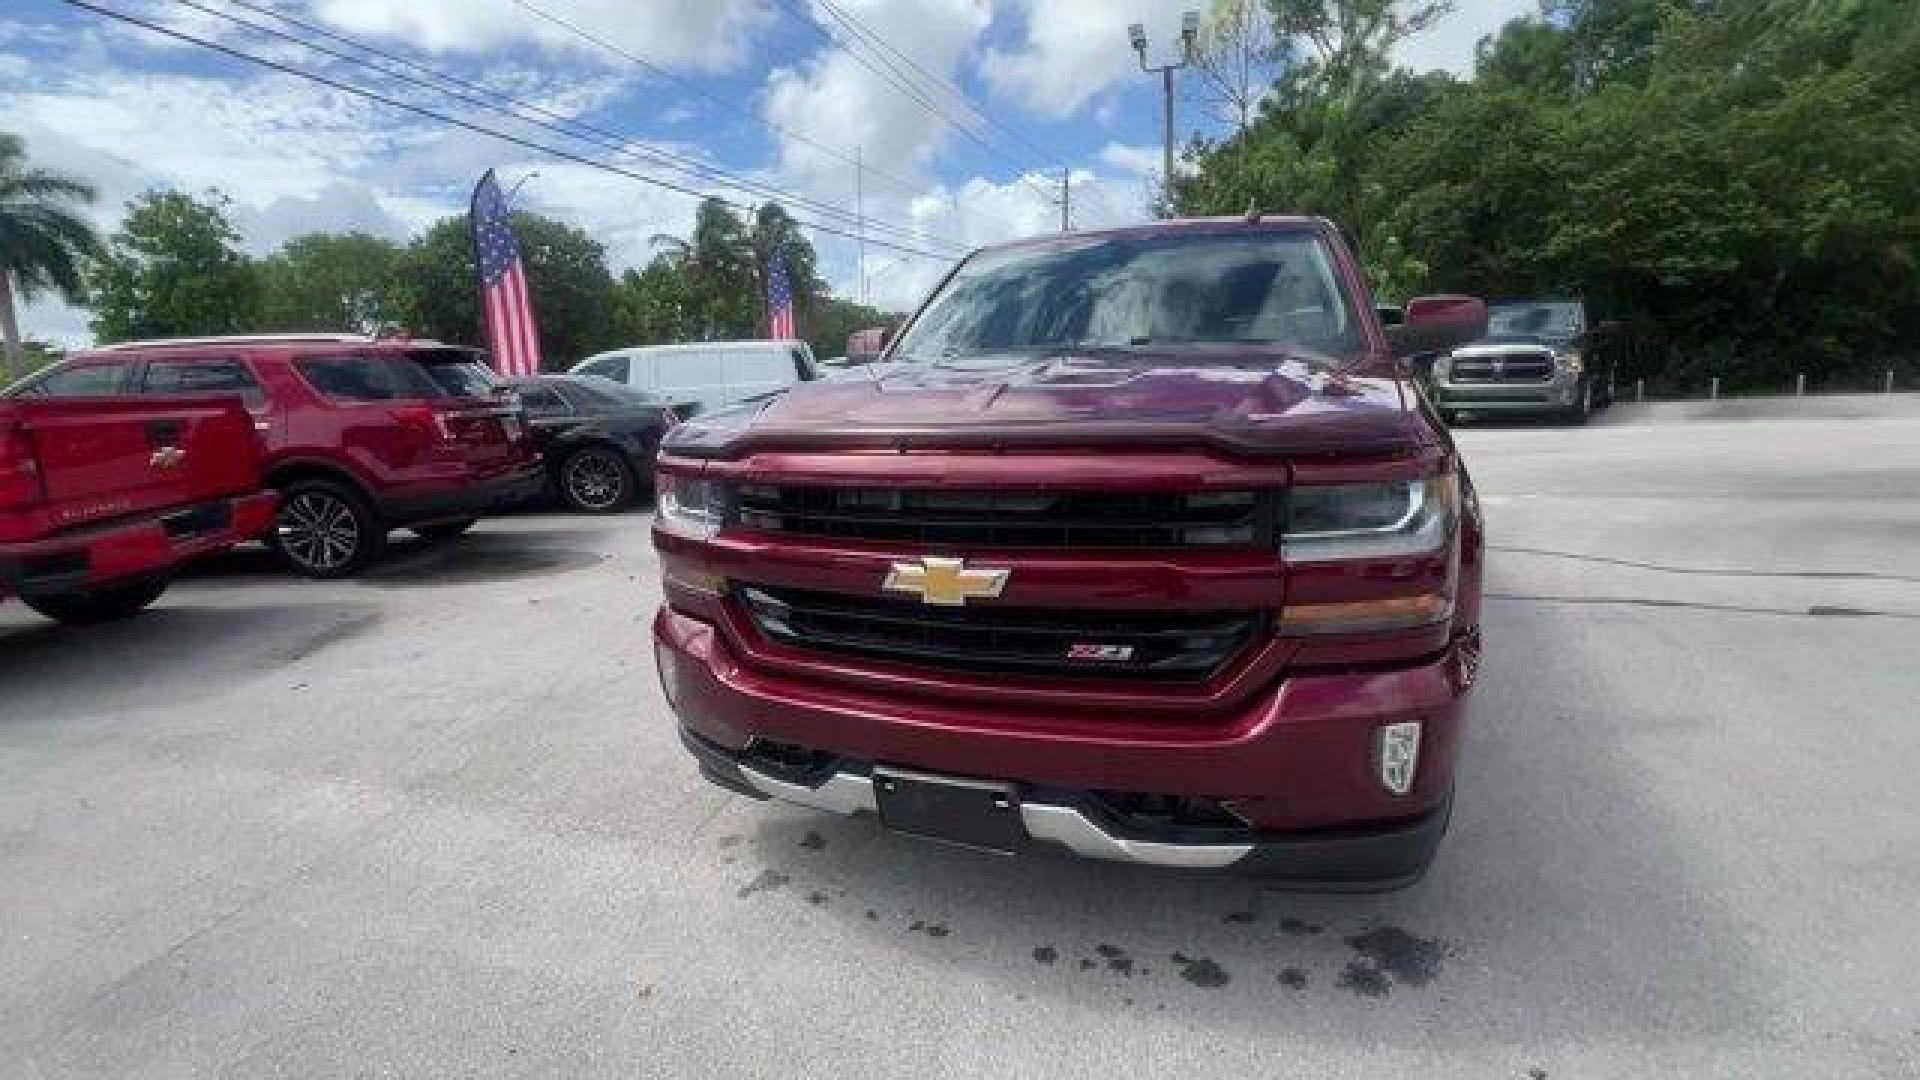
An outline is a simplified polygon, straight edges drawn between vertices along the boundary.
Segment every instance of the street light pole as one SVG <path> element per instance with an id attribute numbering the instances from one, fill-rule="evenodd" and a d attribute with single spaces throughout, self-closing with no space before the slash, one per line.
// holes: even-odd
<path id="1" fill-rule="evenodd" d="M 1190 64 L 1194 59 L 1200 17 L 1196 11 L 1187 11 L 1182 16 L 1180 57 L 1178 61 L 1155 66 L 1148 63 L 1147 56 L 1148 41 L 1143 23 L 1134 23 L 1128 29 L 1130 44 L 1136 53 L 1141 70 L 1148 74 L 1158 73 L 1162 76 L 1164 137 L 1163 156 L 1163 183 L 1169 208 L 1172 200 L 1174 149 L 1174 72 Z"/>
<path id="2" fill-rule="evenodd" d="M 503 198 L 503 207 L 510 209 L 514 199 L 518 194 L 521 188 L 529 181 L 539 176 L 539 172 L 535 170 L 524 175 L 511 186 Z"/>

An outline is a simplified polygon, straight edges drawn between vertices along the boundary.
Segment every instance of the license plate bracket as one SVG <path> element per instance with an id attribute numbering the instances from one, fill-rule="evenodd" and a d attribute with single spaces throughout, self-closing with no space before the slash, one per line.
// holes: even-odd
<path id="1" fill-rule="evenodd" d="M 1011 784 L 926 774 L 880 766 L 873 770 L 874 795 L 880 821 L 890 830 L 968 848 L 1010 855 L 1024 845 L 1028 837 L 1021 819 L 1017 794 Z"/>

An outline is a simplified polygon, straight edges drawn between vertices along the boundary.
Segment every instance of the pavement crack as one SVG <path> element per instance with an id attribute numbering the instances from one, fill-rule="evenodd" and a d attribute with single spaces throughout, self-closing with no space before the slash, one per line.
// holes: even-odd
<path id="1" fill-rule="evenodd" d="M 1683 567 L 1612 557 L 1520 546 L 1488 544 L 1487 550 L 1531 555 L 1618 566 L 1664 573 L 1701 576 L 1779 578 L 1821 580 L 1857 580 L 1920 583 L 1920 576 L 1860 571 L 1776 571 L 1742 568 L 1738 569 Z"/>
<path id="2" fill-rule="evenodd" d="M 1576 605 L 1620 606 L 1694 610 L 1725 613 L 1765 615 L 1798 618 L 1875 618 L 1920 620 L 1920 614 L 1817 605 L 1801 608 L 1775 608 L 1648 598 L 1530 594 L 1487 592 L 1484 598 L 1511 601 Z"/>

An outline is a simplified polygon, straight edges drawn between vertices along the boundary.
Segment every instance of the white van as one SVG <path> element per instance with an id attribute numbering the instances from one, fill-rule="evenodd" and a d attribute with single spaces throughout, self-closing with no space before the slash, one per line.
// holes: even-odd
<path id="1" fill-rule="evenodd" d="M 809 344 L 795 339 L 703 342 L 627 348 L 595 354 L 572 367 L 569 373 L 602 377 L 678 403 L 691 403 L 696 414 L 749 398 L 775 392 L 800 381 L 810 381 L 819 377 Z"/>

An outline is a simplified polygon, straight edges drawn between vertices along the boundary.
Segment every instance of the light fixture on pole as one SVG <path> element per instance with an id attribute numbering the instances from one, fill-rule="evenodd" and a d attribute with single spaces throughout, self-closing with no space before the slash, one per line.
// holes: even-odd
<path id="1" fill-rule="evenodd" d="M 511 186 L 503 198 L 503 206 L 510 209 L 515 198 L 524 184 L 541 175 L 536 169 L 525 174 Z"/>
<path id="2" fill-rule="evenodd" d="M 1159 65 L 1150 65 L 1147 58 L 1148 40 L 1143 23 L 1133 23 L 1128 28 L 1129 43 L 1136 53 L 1142 71 L 1151 74 L 1161 74 L 1163 86 L 1163 116 L 1164 126 L 1163 177 L 1168 203 L 1172 200 L 1172 180 L 1174 155 L 1173 86 L 1173 73 L 1192 62 L 1195 55 L 1200 24 L 1198 11 L 1190 11 L 1183 13 L 1181 27 L 1181 49 L 1178 61 Z"/>

